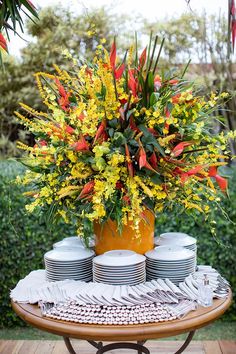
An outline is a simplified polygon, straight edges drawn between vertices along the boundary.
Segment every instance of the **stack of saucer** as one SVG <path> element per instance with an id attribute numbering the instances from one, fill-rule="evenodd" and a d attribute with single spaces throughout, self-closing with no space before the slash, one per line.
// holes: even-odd
<path id="1" fill-rule="evenodd" d="M 88 282 L 92 280 L 92 260 L 95 254 L 92 250 L 89 250 L 82 247 L 75 247 L 71 248 L 67 247 L 60 247 L 52 250 L 48 252 L 44 255 L 44 259 L 46 271 L 46 276 L 47 280 L 52 281 L 58 281 L 68 279 L 79 280 Z"/>
<path id="2" fill-rule="evenodd" d="M 126 250 L 115 250 L 113 251 L 109 251 L 103 254 L 98 256 L 93 259 L 93 281 L 107 284 L 120 285 L 136 285 L 145 282 L 146 278 L 145 265 L 145 257 L 132 251 Z"/>
<path id="3" fill-rule="evenodd" d="M 183 282 L 186 277 L 195 271 L 195 255 L 194 251 L 189 250 L 183 247 L 177 246 L 159 246 L 153 250 L 146 253 L 146 262 L 147 280 L 150 280 L 160 278 L 164 279 L 167 278 L 176 284 Z"/>

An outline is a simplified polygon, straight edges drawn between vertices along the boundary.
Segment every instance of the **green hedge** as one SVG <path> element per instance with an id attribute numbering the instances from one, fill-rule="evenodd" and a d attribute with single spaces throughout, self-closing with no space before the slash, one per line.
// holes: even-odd
<path id="1" fill-rule="evenodd" d="M 24 207 L 26 200 L 22 197 L 23 187 L 17 185 L 12 182 L 17 174 L 22 174 L 24 169 L 19 164 L 12 162 L 0 162 L 0 233 L 1 237 L 0 248 L 0 327 L 8 327 L 18 325 L 24 325 L 22 321 L 18 319 L 11 309 L 9 298 L 9 290 L 14 287 L 17 282 L 32 270 L 42 268 L 43 266 L 43 254 L 52 247 L 52 244 L 64 237 L 74 235 L 75 231 L 72 227 L 63 224 L 55 226 L 48 227 L 45 222 L 35 215 L 27 214 Z M 235 226 L 226 219 L 219 213 L 216 214 L 218 240 L 212 238 L 209 227 L 200 217 L 196 221 L 193 218 L 181 216 L 175 217 L 164 213 L 157 221 L 157 232 L 174 231 L 179 231 L 186 232 L 198 238 L 198 248 L 199 262 L 213 265 L 231 282 L 233 289 L 236 289 L 235 257 L 236 253 Z M 230 183 L 231 187 L 230 199 L 225 201 L 225 208 L 228 212 L 232 220 L 236 223 L 236 174 Z M 225 318 L 236 320 L 235 302 Z"/>
<path id="2" fill-rule="evenodd" d="M 20 165 L 13 162 L 0 162 L 0 233 L 1 237 L 0 248 L 0 327 L 20 325 L 24 323 L 12 312 L 9 300 L 9 290 L 13 288 L 20 279 L 24 277 L 32 270 L 43 268 L 43 256 L 45 252 L 51 248 L 53 243 L 60 240 L 65 237 L 74 235 L 75 231 L 67 225 L 62 225 L 47 227 L 45 221 L 41 220 L 35 215 L 26 213 L 24 205 L 27 201 L 22 196 L 23 188 L 13 183 L 16 175 L 23 173 L 23 169 Z"/>

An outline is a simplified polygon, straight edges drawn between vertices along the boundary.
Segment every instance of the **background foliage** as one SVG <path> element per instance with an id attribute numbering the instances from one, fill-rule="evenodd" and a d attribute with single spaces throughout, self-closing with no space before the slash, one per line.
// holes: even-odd
<path id="1" fill-rule="evenodd" d="M 5 64 L 6 70 L 1 74 L 0 89 L 0 156 L 15 156 L 20 153 L 15 146 L 17 138 L 23 141 L 29 138 L 21 126 L 15 121 L 14 112 L 19 107 L 18 102 L 23 101 L 27 104 L 38 109 L 42 108 L 33 75 L 37 71 L 53 72 L 53 62 L 68 70 L 67 64 L 62 54 L 63 49 L 68 48 L 76 58 L 82 57 L 92 58 L 95 46 L 103 36 L 107 38 L 106 46 L 110 48 L 114 35 L 117 35 L 117 47 L 124 51 L 132 43 L 134 35 L 133 31 L 134 19 L 129 15 L 116 15 L 108 8 L 89 10 L 85 14 L 76 16 L 69 11 L 59 7 L 45 9 L 39 13 L 40 20 L 35 23 L 30 21 L 27 26 L 28 33 L 32 36 L 32 40 L 22 51 L 21 59 L 17 60 L 9 57 Z M 227 20 L 225 15 L 213 16 L 199 15 L 190 13 L 177 18 L 166 19 L 157 23 L 152 23 L 140 16 L 135 19 L 140 29 L 138 35 L 141 47 L 143 42 L 147 43 L 147 37 L 151 32 L 160 34 L 159 44 L 162 36 L 166 38 L 159 69 L 185 65 L 190 57 L 193 61 L 188 70 L 188 74 L 190 78 L 198 81 L 203 91 L 208 93 L 212 90 L 234 92 L 236 87 L 236 67 L 231 58 L 227 60 Z M 235 96 L 229 103 L 224 112 L 218 112 L 226 118 L 224 124 L 231 129 L 236 129 L 236 121 L 235 117 L 236 101 Z M 92 37 L 88 35 L 88 31 L 93 32 L 96 27 L 96 34 Z M 236 145 L 232 143 L 231 149 L 236 155 Z M 224 129 L 223 124 L 215 129 Z"/>
<path id="2" fill-rule="evenodd" d="M 32 270 L 43 268 L 43 256 L 45 252 L 51 248 L 53 243 L 65 237 L 75 235 L 75 228 L 66 224 L 52 225 L 50 229 L 46 222 L 34 214 L 27 214 L 24 207 L 26 200 L 22 197 L 23 187 L 14 183 L 15 175 L 20 175 L 24 169 L 17 162 L 0 162 L 0 232 L 1 236 L 0 251 L 1 256 L 0 261 L 0 311 L 1 315 L 0 322 L 0 327 L 8 326 L 23 325 L 23 322 L 16 317 L 11 308 L 9 297 L 9 289 L 13 288 L 19 280 L 25 276 Z M 218 232 L 217 240 L 213 239 L 210 232 L 210 228 L 200 217 L 195 220 L 191 217 L 185 217 L 181 215 L 174 217 L 164 213 L 157 221 L 156 234 L 168 231 L 177 231 L 185 232 L 196 237 L 198 241 L 198 264 L 209 264 L 217 268 L 231 283 L 233 290 L 236 291 L 235 259 L 236 255 L 235 232 L 235 225 L 231 224 L 219 211 L 215 211 L 215 217 Z M 236 173 L 230 182 L 230 199 L 225 199 L 224 206 L 232 220 L 236 223 Z M 236 320 L 235 312 L 236 304 L 235 302 L 224 319 Z"/>

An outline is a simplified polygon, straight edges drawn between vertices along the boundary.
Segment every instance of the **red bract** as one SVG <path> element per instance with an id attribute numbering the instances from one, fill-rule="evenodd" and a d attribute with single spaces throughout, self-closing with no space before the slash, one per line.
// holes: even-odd
<path id="1" fill-rule="evenodd" d="M 230 11 L 232 16 L 235 16 L 236 14 L 235 1 L 233 0 L 231 2 L 231 7 Z"/>
<path id="2" fill-rule="evenodd" d="M 179 83 L 179 80 L 173 79 L 171 80 L 169 80 L 169 84 L 171 85 L 175 85 Z"/>
<path id="3" fill-rule="evenodd" d="M 115 70 L 116 56 L 116 46 L 115 41 L 114 41 L 111 48 L 110 59 L 110 64 L 113 70 Z"/>
<path id="4" fill-rule="evenodd" d="M 84 114 L 82 113 L 78 116 L 76 117 L 81 121 L 83 121 L 84 117 Z"/>
<path id="5" fill-rule="evenodd" d="M 114 74 L 115 79 L 117 80 L 121 78 L 123 73 L 125 69 L 125 65 L 123 62 L 116 70 L 116 46 L 115 41 L 114 41 L 111 48 L 110 59 L 110 65 Z"/>
<path id="6" fill-rule="evenodd" d="M 94 139 L 94 144 L 99 138 L 103 138 L 102 139 L 103 142 L 106 135 L 107 137 L 106 131 L 105 133 L 106 126 L 106 122 L 107 121 L 103 120 L 100 125 L 98 129 Z"/>
<path id="7" fill-rule="evenodd" d="M 181 181 L 184 184 L 187 180 L 190 177 L 194 175 L 198 175 L 198 177 L 203 178 L 203 176 L 198 174 L 201 172 L 204 167 L 205 166 L 199 165 L 188 171 L 184 171 L 177 167 L 173 170 L 173 174 L 176 175 L 180 175 Z"/>
<path id="8" fill-rule="evenodd" d="M 217 167 L 215 166 L 211 166 L 209 169 L 208 176 L 211 177 L 215 178 L 216 181 L 222 191 L 225 191 L 226 190 L 228 185 L 228 181 L 224 178 L 217 174 Z"/>
<path id="9" fill-rule="evenodd" d="M 83 188 L 78 198 L 80 199 L 84 198 L 88 196 L 88 194 L 92 193 L 94 188 L 95 182 L 93 181 L 89 181 L 91 182 L 86 183 Z"/>
<path id="10" fill-rule="evenodd" d="M 75 130 L 73 129 L 75 128 L 70 127 L 72 126 L 67 125 L 65 131 L 69 134 L 73 134 Z"/>
<path id="11" fill-rule="evenodd" d="M 140 148 L 139 151 L 139 167 L 140 169 L 144 167 L 150 170 L 151 171 L 156 173 L 156 170 L 151 166 L 147 160 L 146 152 L 145 151 L 140 141 L 139 143 Z"/>
<path id="12" fill-rule="evenodd" d="M 146 52 L 147 48 L 145 48 L 139 58 L 139 69 L 143 67 L 145 65 L 146 59 Z"/>
<path id="13" fill-rule="evenodd" d="M 128 85 L 129 89 L 132 91 L 133 96 L 135 96 L 136 98 L 137 94 L 137 89 L 138 85 L 133 75 L 133 74 L 132 70 L 130 70 L 128 71 L 129 75 Z"/>
<path id="14" fill-rule="evenodd" d="M 178 104 L 179 102 L 179 98 L 181 97 L 181 93 L 179 93 L 175 95 L 172 97 L 172 103 L 174 104 Z"/>
<path id="15" fill-rule="evenodd" d="M 132 162 L 130 155 L 129 149 L 127 144 L 125 144 L 126 162 L 127 160 L 127 168 L 130 176 L 133 177 L 134 175 L 134 170 Z"/>
<path id="16" fill-rule="evenodd" d="M 116 79 L 117 80 L 121 78 L 125 69 L 125 64 L 123 63 L 118 67 L 119 68 L 114 70 L 114 74 Z"/>
<path id="17" fill-rule="evenodd" d="M 231 27 L 232 35 L 232 40 L 233 50 L 235 45 L 236 31 L 236 20 L 232 20 L 232 29 Z"/>
<path id="18" fill-rule="evenodd" d="M 66 92 L 64 88 L 60 82 L 58 78 L 56 78 L 55 81 L 56 84 L 60 95 L 61 97 L 65 97 L 66 96 Z"/>
<path id="19" fill-rule="evenodd" d="M 131 129 L 132 130 L 136 132 L 140 132 L 140 131 L 136 125 L 134 119 L 132 115 L 129 121 L 129 125 Z"/>
<path id="20" fill-rule="evenodd" d="M 47 146 L 48 144 L 45 140 L 41 140 L 37 143 L 41 146 Z"/>
<path id="21" fill-rule="evenodd" d="M 153 152 L 149 159 L 151 165 L 155 170 L 157 167 L 157 158 L 155 152 Z"/>
<path id="22" fill-rule="evenodd" d="M 139 150 L 139 168 L 142 169 L 140 168 L 145 167 L 147 160 L 146 153 L 143 147 L 142 146 Z"/>
<path id="23" fill-rule="evenodd" d="M 122 197 L 122 199 L 125 203 L 125 204 L 129 205 L 130 203 L 130 197 L 127 195 L 126 195 Z"/>
<path id="24" fill-rule="evenodd" d="M 88 151 L 89 149 L 89 145 L 88 143 L 82 134 L 80 135 L 80 139 L 71 146 L 77 151 Z"/>
<path id="25" fill-rule="evenodd" d="M 172 151 L 172 155 L 175 157 L 179 156 L 184 151 L 185 147 L 192 145 L 193 142 L 182 142 L 178 144 L 177 144 Z"/>
<path id="26" fill-rule="evenodd" d="M 7 53 L 8 51 L 7 44 L 5 39 L 3 35 L 2 34 L 1 32 L 0 35 L 0 45 Z"/>
<path id="27" fill-rule="evenodd" d="M 121 190 L 124 186 L 124 185 L 121 181 L 117 181 L 116 184 L 116 189 Z"/>
<path id="28" fill-rule="evenodd" d="M 70 94 L 66 94 L 66 96 L 62 97 L 58 100 L 59 104 L 64 111 L 68 111 L 69 109 L 70 102 L 69 100 Z"/>
<path id="29" fill-rule="evenodd" d="M 156 75 L 154 79 L 154 84 L 157 90 L 158 89 L 160 88 L 162 84 L 161 79 L 159 75 Z"/>

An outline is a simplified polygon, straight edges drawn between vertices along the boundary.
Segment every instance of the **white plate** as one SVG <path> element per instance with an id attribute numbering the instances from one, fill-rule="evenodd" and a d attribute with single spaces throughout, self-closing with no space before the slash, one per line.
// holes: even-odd
<path id="1" fill-rule="evenodd" d="M 122 277 L 110 277 L 102 276 L 97 274 L 93 274 L 93 277 L 96 278 L 102 279 L 113 280 L 113 279 L 116 280 L 124 279 L 124 280 L 128 279 L 126 280 L 133 279 L 131 280 L 136 279 L 142 278 L 146 276 L 146 273 L 143 274 L 134 276 L 124 277 L 126 276 Z"/>
<path id="2" fill-rule="evenodd" d="M 96 256 L 93 260 L 94 264 L 97 264 L 103 266 L 111 266 L 113 267 L 118 266 L 118 267 L 138 264 L 145 261 L 145 257 L 132 251 L 128 250 L 115 250 L 106 252 L 102 255 Z"/>
<path id="3" fill-rule="evenodd" d="M 179 232 L 169 232 L 167 233 L 162 233 L 158 239 L 154 241 L 156 245 L 156 241 L 158 245 L 170 245 L 187 246 L 191 245 L 196 244 L 197 240 L 194 237 L 190 236 L 187 234 Z"/>
<path id="4" fill-rule="evenodd" d="M 146 258 L 140 262 L 136 264 L 126 265 L 120 265 L 110 266 L 97 264 L 96 262 L 93 262 L 95 267 L 103 269 L 111 270 L 124 269 L 122 270 L 131 269 L 138 269 L 143 267 L 143 265 L 145 265 Z M 95 258 L 97 258 L 96 256 Z"/>
<path id="5" fill-rule="evenodd" d="M 79 280 L 84 281 L 91 280 L 92 282 L 92 276 L 80 277 L 71 277 L 67 276 L 61 277 L 57 277 L 49 275 L 46 275 L 46 278 L 51 280 L 58 281 L 68 279 Z"/>
<path id="6" fill-rule="evenodd" d="M 92 270 L 92 262 L 88 262 L 90 263 L 77 264 L 72 266 L 65 266 L 59 265 L 61 266 L 56 265 L 52 265 L 47 263 L 45 263 L 45 266 L 50 269 L 67 270 L 73 270 L 71 271 L 75 270 L 91 268 Z"/>
<path id="7" fill-rule="evenodd" d="M 128 282 L 113 283 L 113 282 L 97 281 L 94 280 L 94 282 L 99 283 L 101 283 L 113 285 L 127 285 L 132 286 L 137 285 L 143 283 L 145 283 L 145 280 L 140 281 Z"/>
<path id="8" fill-rule="evenodd" d="M 118 274 L 116 275 L 103 273 L 99 273 L 93 272 L 94 276 L 102 277 L 107 278 L 113 279 L 111 278 L 117 279 L 115 278 L 129 279 L 129 278 L 145 276 L 146 272 L 145 270 L 145 272 L 130 274 L 121 274 L 123 275 Z"/>
<path id="9" fill-rule="evenodd" d="M 194 252 L 183 247 L 177 246 L 173 245 L 175 246 L 161 246 L 155 247 L 155 249 L 146 253 L 145 255 L 149 258 L 151 258 L 155 260 L 166 261 L 174 261 L 187 260 L 192 258 L 196 256 Z"/>
<path id="10" fill-rule="evenodd" d="M 76 237 L 69 237 L 65 238 L 61 241 L 57 242 L 53 244 L 53 248 L 64 247 L 76 247 L 80 246 L 81 247 L 85 247 L 83 242 L 80 237 L 74 236 Z"/>
<path id="11" fill-rule="evenodd" d="M 50 261 L 68 262 L 75 261 L 84 260 L 91 257 L 95 255 L 94 251 L 82 248 L 83 247 L 77 247 L 76 250 L 73 248 L 69 249 L 68 247 L 67 249 L 61 248 L 57 248 L 46 253 L 44 256 L 45 259 Z"/>

